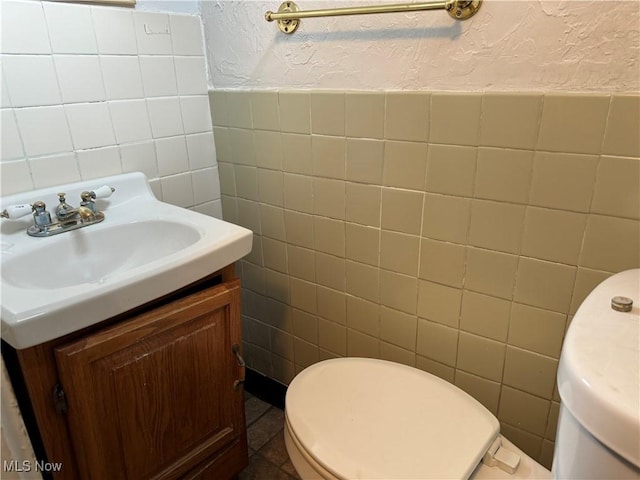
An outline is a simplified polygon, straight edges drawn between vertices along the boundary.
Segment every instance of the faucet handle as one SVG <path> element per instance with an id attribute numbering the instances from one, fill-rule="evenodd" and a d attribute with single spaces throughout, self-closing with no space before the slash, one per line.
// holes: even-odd
<path id="1" fill-rule="evenodd" d="M 0 218 L 16 219 L 20 218 L 32 213 L 33 209 L 32 205 L 28 204 L 18 204 L 9 206 L 0 213 Z"/>
<path id="2" fill-rule="evenodd" d="M 115 193 L 115 188 L 111 187 L 107 185 L 104 185 L 90 192 L 92 194 L 92 198 L 97 199 L 103 198 L 107 198 L 111 196 L 114 191 Z"/>

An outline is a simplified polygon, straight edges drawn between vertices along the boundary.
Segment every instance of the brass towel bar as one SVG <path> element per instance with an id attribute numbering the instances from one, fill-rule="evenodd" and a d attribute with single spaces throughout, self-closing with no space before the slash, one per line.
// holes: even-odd
<path id="1" fill-rule="evenodd" d="M 300 11 L 294 1 L 286 1 L 280 5 L 278 12 L 267 11 L 264 18 L 270 22 L 275 20 L 283 33 L 291 34 L 296 31 L 302 18 L 309 18 L 331 16 L 355 15 L 387 13 L 406 12 L 428 10 L 446 10 L 454 18 L 460 20 L 468 19 L 476 13 L 480 6 L 482 0 L 445 0 L 420 3 L 398 4 L 356 7 Z"/>

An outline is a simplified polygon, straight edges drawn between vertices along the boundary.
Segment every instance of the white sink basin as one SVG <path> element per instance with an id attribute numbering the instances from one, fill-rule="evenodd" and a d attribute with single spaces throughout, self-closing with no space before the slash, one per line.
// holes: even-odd
<path id="1" fill-rule="evenodd" d="M 34 222 L 31 214 L 18 220 L 2 220 L 0 240 L 1 252 L 1 334 L 3 339 L 17 349 L 27 348 L 81 329 L 124 312 L 183 287 L 234 262 L 250 252 L 253 232 L 236 225 L 158 201 L 153 195 L 143 174 L 133 173 L 44 189 L 1 198 L 2 207 L 43 200 L 52 214 L 58 202 L 56 192 L 67 192 L 67 202 L 77 207 L 82 190 L 91 190 L 106 184 L 116 189 L 110 199 L 96 200 L 96 207 L 106 215 L 103 222 L 50 237 L 37 238 L 28 236 L 24 230 Z"/>

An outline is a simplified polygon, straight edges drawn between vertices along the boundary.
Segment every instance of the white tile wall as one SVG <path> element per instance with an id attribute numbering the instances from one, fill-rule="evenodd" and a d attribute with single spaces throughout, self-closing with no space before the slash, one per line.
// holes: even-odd
<path id="1" fill-rule="evenodd" d="M 124 172 L 141 171 L 150 178 L 154 192 L 166 201 L 221 216 L 220 190 L 207 93 L 206 66 L 200 20 L 196 16 L 144 12 L 121 8 L 23 0 L 2 0 L 2 14 L 0 18 L 1 108 L 1 194 L 4 195 L 74 180 L 95 178 Z"/>

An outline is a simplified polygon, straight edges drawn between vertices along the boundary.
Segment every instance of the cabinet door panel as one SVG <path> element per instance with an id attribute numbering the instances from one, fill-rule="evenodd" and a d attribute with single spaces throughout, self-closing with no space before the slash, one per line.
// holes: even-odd
<path id="1" fill-rule="evenodd" d="M 161 478 L 176 478 L 238 437 L 243 427 L 242 393 L 233 389 L 233 381 L 242 375 L 231 350 L 232 344 L 240 342 L 239 311 L 239 288 L 237 282 L 232 282 L 190 296 L 63 347 L 56 349 L 56 359 L 69 405 L 68 416 L 73 441 L 83 478 L 125 478 L 132 479 Z"/>

